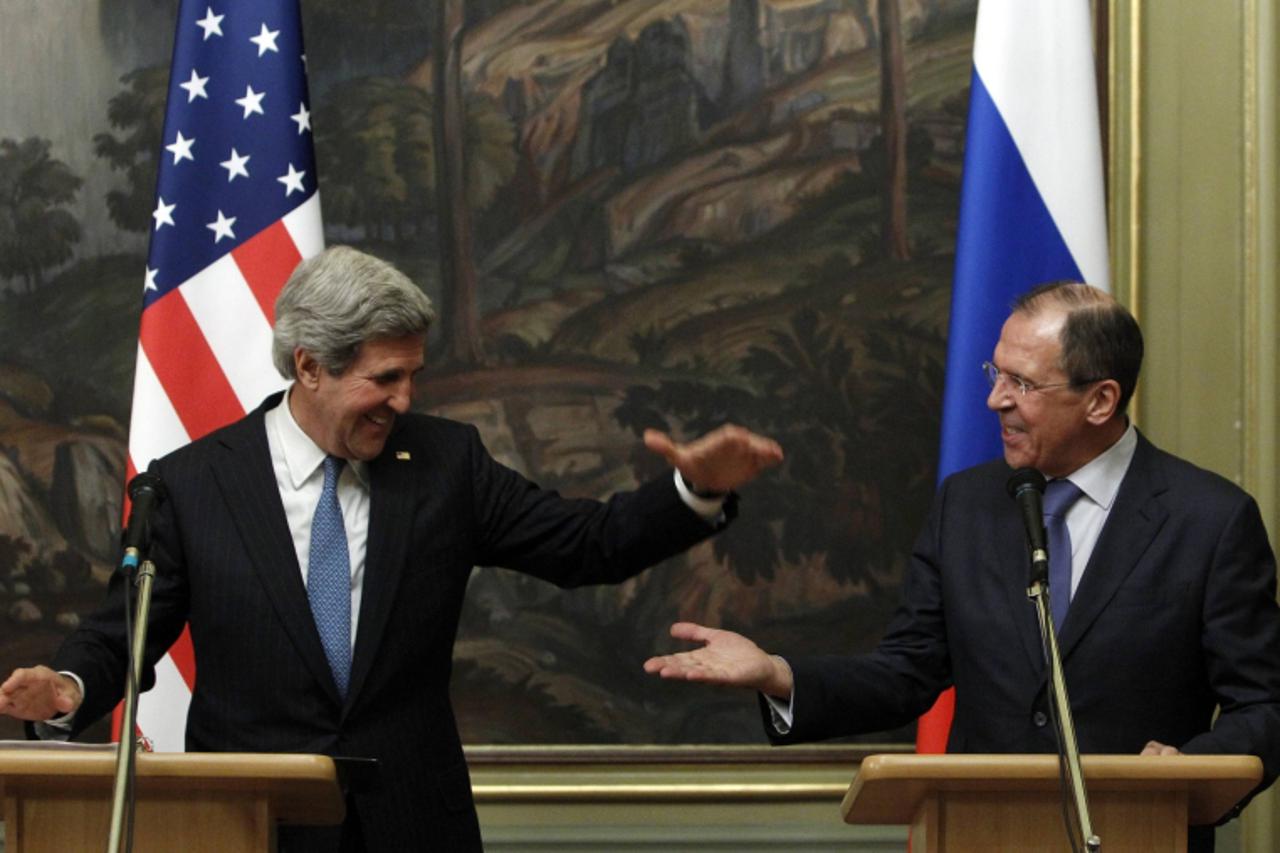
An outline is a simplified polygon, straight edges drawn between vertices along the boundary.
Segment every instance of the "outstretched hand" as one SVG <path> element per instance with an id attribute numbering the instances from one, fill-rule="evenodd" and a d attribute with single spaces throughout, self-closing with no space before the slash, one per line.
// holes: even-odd
<path id="1" fill-rule="evenodd" d="M 645 431 L 643 439 L 647 448 L 662 456 L 699 490 L 714 492 L 729 492 L 751 481 L 762 471 L 777 465 L 783 460 L 783 451 L 777 442 L 739 426 L 726 424 L 688 443 L 679 443 L 663 432 L 651 429 Z"/>
<path id="2" fill-rule="evenodd" d="M 693 623 L 679 622 L 670 628 L 671 637 L 703 644 L 700 648 L 651 658 L 644 663 L 645 672 L 667 679 L 685 680 L 752 689 L 783 699 L 789 699 L 793 688 L 792 673 L 785 661 L 764 651 L 751 640 L 734 632 L 710 628 Z"/>
<path id="3" fill-rule="evenodd" d="M 22 720 L 39 722 L 59 717 L 77 709 L 82 699 L 80 689 L 74 680 L 45 666 L 16 669 L 0 687 L 0 713 Z"/>

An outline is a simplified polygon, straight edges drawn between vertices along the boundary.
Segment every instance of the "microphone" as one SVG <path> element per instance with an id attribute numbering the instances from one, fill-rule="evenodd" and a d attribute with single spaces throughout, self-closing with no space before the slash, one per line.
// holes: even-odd
<path id="1" fill-rule="evenodd" d="M 167 494 L 163 481 L 158 475 L 150 472 L 142 472 L 135 476 L 128 486 L 127 491 L 132 504 L 127 526 L 123 535 L 124 554 L 121 564 L 122 570 L 137 569 L 142 554 L 149 546 L 150 535 L 149 520 L 151 512 L 162 503 Z"/>
<path id="2" fill-rule="evenodd" d="M 1042 498 L 1046 485 L 1045 477 L 1034 468 L 1022 468 L 1015 471 L 1007 482 L 1007 491 L 1019 505 L 1030 553 L 1031 563 L 1030 585 L 1047 582 L 1049 561 L 1047 539 L 1043 517 Z"/>

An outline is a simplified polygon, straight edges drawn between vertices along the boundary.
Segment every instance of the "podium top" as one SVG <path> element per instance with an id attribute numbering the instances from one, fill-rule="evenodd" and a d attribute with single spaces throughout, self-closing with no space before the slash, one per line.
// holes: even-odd
<path id="1" fill-rule="evenodd" d="M 865 758 L 844 799 L 841 812 L 849 824 L 910 824 L 922 800 L 938 791 L 1039 791 L 1054 792 L 1059 786 L 1058 757 L 1053 755 L 875 755 Z M 1188 796 L 1189 821 L 1194 825 L 1215 823 L 1262 780 L 1262 762 L 1255 756 L 1170 756 L 1090 755 L 1081 758 L 1086 785 L 1089 790 L 1185 791 Z"/>
<path id="2" fill-rule="evenodd" d="M 333 760 L 327 756 L 296 754 L 217 753 L 139 753 L 136 760 L 138 796 L 190 796 L 195 792 L 259 793 L 271 801 L 276 817 L 284 823 L 309 824 L 330 824 L 342 820 L 345 810 Z M 74 788 L 82 792 L 102 792 L 109 799 L 115 775 L 115 750 L 10 749 L 0 749 L 0 797 L 67 791 Z"/>

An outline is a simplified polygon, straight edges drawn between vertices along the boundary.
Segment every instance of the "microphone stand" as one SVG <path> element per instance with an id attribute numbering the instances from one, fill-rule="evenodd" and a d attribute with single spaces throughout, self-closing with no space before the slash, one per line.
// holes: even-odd
<path id="1" fill-rule="evenodd" d="M 142 670 L 155 567 L 150 559 L 143 559 L 135 580 L 137 587 L 136 617 L 133 628 L 132 646 L 124 699 L 124 705 L 117 749 L 117 759 L 114 783 L 108 853 L 119 853 L 128 834 L 127 850 L 132 848 L 133 800 L 131 796 L 136 774 L 135 758 L 137 749 L 135 736 L 138 695 L 138 673 Z M 132 548 L 126 553 L 125 564 L 136 566 L 138 554 Z M 126 821 L 126 803 L 130 806 Z"/>
<path id="2" fill-rule="evenodd" d="M 1033 557 L 1033 574 L 1027 594 L 1036 606 L 1041 636 L 1050 670 L 1050 695 L 1054 705 L 1061 738 L 1060 743 L 1080 825 L 1080 832 L 1087 850 L 1093 853 L 1101 849 L 1101 839 L 1093 833 L 1080 759 L 1058 644 L 1050 608 L 1049 591 L 1046 575 L 1047 556 L 1038 551 Z"/>

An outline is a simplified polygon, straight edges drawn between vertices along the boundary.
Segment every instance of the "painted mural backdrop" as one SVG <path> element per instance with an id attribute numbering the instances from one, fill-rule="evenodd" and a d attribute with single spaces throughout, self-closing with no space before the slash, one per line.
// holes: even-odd
<path id="1" fill-rule="evenodd" d="M 350 243 L 399 264 L 441 307 L 417 406 L 476 424 L 496 457 L 564 494 L 602 496 L 662 471 L 638 441 L 650 425 L 689 437 L 730 419 L 780 439 L 788 462 L 743 493 L 741 517 L 728 533 L 622 586 L 566 592 L 498 569 L 475 570 L 457 646 L 454 694 L 464 738 L 473 743 L 756 743 L 762 739 L 750 697 L 647 680 L 640 661 L 671 646 L 665 628 L 679 618 L 743 630 L 782 653 L 868 649 L 893 611 L 910 546 L 932 490 L 974 8 L 973 0 L 442 0 L 304 0 L 314 128 L 328 241 Z M 136 331 L 175 5 L 165 0 L 40 0 L 0 8 L 0 401 L 0 670 L 43 660 L 98 598 L 115 557 Z"/>

